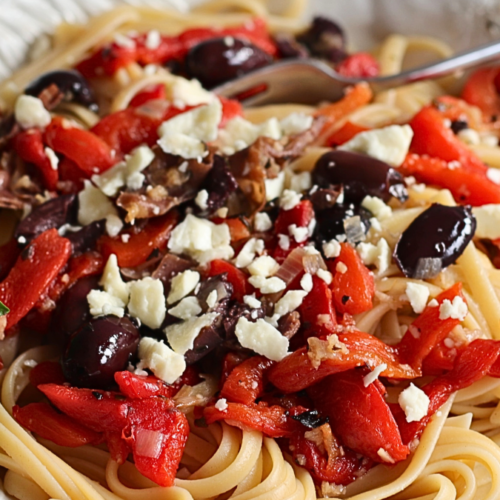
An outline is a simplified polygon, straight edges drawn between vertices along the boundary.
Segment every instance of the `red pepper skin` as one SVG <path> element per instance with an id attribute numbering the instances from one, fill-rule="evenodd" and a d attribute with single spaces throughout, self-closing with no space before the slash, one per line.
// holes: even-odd
<path id="1" fill-rule="evenodd" d="M 43 438 L 51 441 L 60 446 L 71 447 L 73 448 L 88 444 L 98 444 L 103 441 L 103 435 L 88 428 L 80 424 L 71 418 L 64 414 L 59 413 L 48 404 L 43 402 L 39 403 L 31 403 L 21 408 L 17 405 L 13 407 L 13 415 L 17 422 L 27 429 L 37 434 Z"/>
<path id="2" fill-rule="evenodd" d="M 0 280 L 3 280 L 8 274 L 12 268 L 15 263 L 21 252 L 21 248 L 18 243 L 16 239 L 12 239 L 4 244 L 0 246 Z"/>
<path id="3" fill-rule="evenodd" d="M 151 100 L 159 99 L 164 100 L 166 99 L 166 92 L 164 84 L 158 84 L 152 85 L 146 87 L 134 96 L 130 102 L 128 107 L 138 107 L 146 103 Z"/>
<path id="4" fill-rule="evenodd" d="M 121 395 L 106 391 L 69 387 L 50 383 L 37 386 L 57 408 L 67 415 L 83 425 L 98 432 L 117 432 L 121 433 L 127 424 L 127 418 L 128 408 L 127 403 Z"/>
<path id="5" fill-rule="evenodd" d="M 101 174 L 115 164 L 116 160 L 112 151 L 108 145 L 100 138 L 90 131 L 67 125 L 63 118 L 55 117 L 47 127 L 44 133 L 44 142 L 56 152 L 62 154 L 71 160 L 89 177 L 94 174 Z"/>
<path id="6" fill-rule="evenodd" d="M 257 404 L 248 405 L 239 403 L 227 402 L 227 409 L 223 411 L 218 410 L 215 406 L 207 406 L 204 411 L 204 416 L 208 424 L 218 421 L 224 420 L 229 424 L 237 427 L 241 429 L 251 429 L 261 431 L 267 436 L 276 438 L 281 437 L 289 437 L 295 432 L 301 429 L 302 425 L 289 417 L 286 410 L 280 406 L 275 405 L 269 406 L 265 403 L 261 402 Z"/>
<path id="7" fill-rule="evenodd" d="M 178 214 L 174 209 L 164 215 L 150 219 L 142 230 L 137 233 L 130 231 L 130 238 L 126 243 L 119 237 L 111 237 L 107 235 L 103 235 L 99 240 L 98 245 L 105 261 L 113 254 L 116 254 L 119 267 L 135 267 L 145 262 L 155 249 L 163 250 L 165 249 L 172 230 L 178 222 Z"/>
<path id="8" fill-rule="evenodd" d="M 88 178 L 88 174 L 81 170 L 75 162 L 66 157 L 64 157 L 60 160 L 58 168 L 61 182 L 61 191 L 66 194 L 77 193 L 83 189 L 84 185 L 84 180 Z"/>
<path id="9" fill-rule="evenodd" d="M 500 203 L 500 187 L 488 178 L 484 172 L 466 168 L 458 163 L 455 168 L 450 169 L 447 161 L 425 155 L 421 156 L 414 154 L 408 154 L 399 170 L 405 175 L 410 176 L 414 176 L 418 181 L 450 190 L 457 201 L 464 204 L 469 204 L 473 206 L 480 206 L 486 204 L 493 204 Z"/>
<path id="10" fill-rule="evenodd" d="M 243 296 L 253 293 L 253 287 L 248 283 L 246 274 L 232 264 L 226 261 L 218 259 L 216 259 L 210 262 L 210 266 L 208 272 L 208 277 L 211 277 L 226 273 L 228 282 L 232 284 L 233 288 L 233 298 L 240 302 L 243 302 Z"/>
<path id="11" fill-rule="evenodd" d="M 366 131 L 371 129 L 348 121 L 342 127 L 331 135 L 326 141 L 326 145 L 329 147 L 333 147 L 341 145 L 347 142 L 359 133 Z"/>
<path id="12" fill-rule="evenodd" d="M 37 129 L 30 129 L 19 133 L 14 137 L 12 142 L 14 149 L 21 158 L 25 161 L 34 164 L 42 176 L 44 187 L 50 191 L 55 191 L 57 188 L 57 183 L 59 179 L 59 174 L 57 169 L 53 169 L 49 159 L 44 149 L 44 145 L 41 131 Z"/>
<path id="13" fill-rule="evenodd" d="M 268 375 L 269 381 L 281 391 L 285 393 L 293 393 L 307 388 L 320 381 L 329 375 L 349 370 L 353 368 L 366 365 L 377 366 L 382 363 L 387 364 L 387 368 L 381 375 L 385 377 L 404 379 L 412 379 L 421 375 L 420 371 L 411 368 L 400 363 L 397 351 L 394 347 L 389 346 L 372 335 L 354 330 L 348 333 L 337 333 L 338 340 L 346 346 L 347 352 L 343 353 L 339 350 L 335 355 L 323 360 L 317 369 L 313 366 L 308 355 L 308 349 L 304 347 L 297 350 L 283 359 L 270 369 Z"/>
<path id="14" fill-rule="evenodd" d="M 403 442 L 398 427 L 389 407 L 384 398 L 385 388 L 378 380 L 365 387 L 363 379 L 369 370 L 351 370 L 333 375 L 328 377 L 308 391 L 320 412 L 328 417 L 333 432 L 345 446 L 367 457 L 376 462 L 385 462 L 377 453 L 381 448 L 387 451 L 395 463 L 403 460 L 409 455 L 409 449 Z"/>
<path id="15" fill-rule="evenodd" d="M 218 128 L 224 128 L 227 124 L 227 122 L 239 116 L 243 116 L 243 107 L 241 103 L 235 99 L 231 99 L 220 96 L 218 97 L 222 105 L 222 118 Z"/>
<path id="16" fill-rule="evenodd" d="M 71 245 L 70 241 L 60 236 L 55 228 L 46 231 L 33 240 L 29 246 L 23 251 L 6 278 L 0 284 L 0 300 L 11 310 L 6 316 L 7 322 L 6 329 L 10 328 L 16 324 L 30 311 L 37 301 L 48 289 L 68 260 L 71 253 Z"/>
<path id="17" fill-rule="evenodd" d="M 150 398 L 143 400 L 134 400 L 130 402 L 127 418 L 128 423 L 122 435 L 132 450 L 135 464 L 139 472 L 161 486 L 167 487 L 173 485 L 176 473 L 182 456 L 189 432 L 189 424 L 184 414 L 172 408 L 171 403 L 164 399 L 158 398 Z M 162 440 L 152 451 L 154 456 L 145 456 L 142 452 L 141 443 L 151 435 L 151 431 L 158 432 L 157 438 Z"/>
<path id="18" fill-rule="evenodd" d="M 336 68 L 337 72 L 342 75 L 348 77 L 352 77 L 365 78 L 378 76 L 380 69 L 377 61 L 371 54 L 363 52 L 358 52 L 348 57 L 339 64 Z"/>
<path id="19" fill-rule="evenodd" d="M 30 384 L 35 387 L 37 387 L 42 384 L 55 384 L 62 385 L 66 381 L 64 377 L 60 363 L 52 361 L 45 361 L 36 365 L 30 372 L 29 376 Z"/>
<path id="20" fill-rule="evenodd" d="M 498 88 L 497 84 L 500 68 L 498 67 L 482 68 L 477 70 L 472 73 L 467 80 L 462 91 L 461 97 L 470 104 L 480 108 L 484 115 L 486 120 L 491 120 L 492 117 L 500 115 L 500 98 L 498 94 Z"/>
<path id="21" fill-rule="evenodd" d="M 268 369 L 273 366 L 274 362 L 262 356 L 255 356 L 244 361 L 233 369 L 223 386 L 221 392 L 221 397 L 233 402 L 240 403 L 247 405 L 254 403 L 257 398 L 264 390 L 265 379 L 265 375 Z"/>
<path id="22" fill-rule="evenodd" d="M 372 300 L 375 292 L 375 287 L 373 275 L 363 263 L 354 248 L 346 243 L 342 243 L 340 255 L 334 260 L 328 260 L 327 265 L 330 271 L 334 275 L 331 286 L 335 308 L 336 311 L 342 314 L 346 313 L 352 315 L 359 314 L 373 308 Z M 344 274 L 336 268 L 342 262 L 347 268 Z"/>
<path id="23" fill-rule="evenodd" d="M 120 465 L 124 463 L 127 459 L 132 450 L 131 450 L 129 445 L 122 437 L 122 433 L 116 432 L 105 432 L 104 435 L 106 444 L 108 448 L 112 459 Z"/>
<path id="24" fill-rule="evenodd" d="M 222 369 L 221 378 L 219 386 L 223 386 L 233 370 L 241 363 L 247 359 L 248 355 L 244 353 L 232 352 L 228 352 L 224 357 L 222 365 Z"/>
<path id="25" fill-rule="evenodd" d="M 334 310 L 332 292 L 324 280 L 316 276 L 313 276 L 313 288 L 304 298 L 302 303 L 299 308 L 302 324 L 305 329 L 304 333 L 305 339 L 312 336 L 319 337 L 323 337 L 328 335 L 334 333 L 337 325 L 335 309 Z"/>

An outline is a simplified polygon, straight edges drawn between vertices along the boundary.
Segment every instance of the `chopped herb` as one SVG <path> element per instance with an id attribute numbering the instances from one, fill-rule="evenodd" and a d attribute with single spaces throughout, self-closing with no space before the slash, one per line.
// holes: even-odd
<path id="1" fill-rule="evenodd" d="M 11 310 L 0 301 L 0 316 L 3 316 L 9 313 L 10 311 Z"/>

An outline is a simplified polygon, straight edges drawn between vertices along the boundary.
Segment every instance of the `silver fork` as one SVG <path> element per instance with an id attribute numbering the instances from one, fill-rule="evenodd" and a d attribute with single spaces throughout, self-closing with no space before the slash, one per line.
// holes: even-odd
<path id="1" fill-rule="evenodd" d="M 365 80 L 378 90 L 380 90 L 426 79 L 435 78 L 500 59 L 500 41 L 496 41 L 456 54 L 449 58 L 390 76 L 361 79 L 342 76 L 325 63 L 312 59 L 301 59 L 285 60 L 265 67 L 218 86 L 213 91 L 221 96 L 238 99 L 246 106 L 256 106 L 274 103 L 316 104 L 322 101 L 337 101 L 343 96 L 345 87 Z"/>

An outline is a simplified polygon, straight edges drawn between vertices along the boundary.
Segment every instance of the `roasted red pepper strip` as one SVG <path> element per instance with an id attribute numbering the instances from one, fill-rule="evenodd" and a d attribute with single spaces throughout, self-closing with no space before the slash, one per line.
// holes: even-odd
<path id="1" fill-rule="evenodd" d="M 330 147 L 338 146 L 343 144 L 347 142 L 359 133 L 366 131 L 371 129 L 348 121 L 342 127 L 331 135 L 326 141 L 326 145 Z"/>
<path id="2" fill-rule="evenodd" d="M 453 328 L 461 323 L 460 319 L 448 318 L 443 320 L 439 319 L 441 304 L 446 300 L 452 302 L 454 298 L 458 296 L 465 301 L 465 297 L 462 293 L 462 284 L 459 282 L 438 295 L 435 300 L 440 304 L 434 307 L 427 306 L 424 310 L 412 323 L 397 347 L 400 357 L 401 363 L 406 363 L 417 370 L 421 369 L 423 361 L 432 350 L 436 346 L 450 333 Z"/>
<path id="3" fill-rule="evenodd" d="M 146 87 L 134 96 L 130 102 L 128 107 L 138 107 L 146 103 L 151 100 L 157 99 L 166 100 L 166 92 L 164 84 L 157 84 L 155 85 L 151 85 Z"/>
<path id="4" fill-rule="evenodd" d="M 45 361 L 36 365 L 30 372 L 29 376 L 30 384 L 35 387 L 37 387 L 42 384 L 57 384 L 62 385 L 66 381 L 60 364 L 59 362 L 51 361 Z"/>
<path id="5" fill-rule="evenodd" d="M 384 386 L 377 380 L 365 387 L 364 382 L 364 377 L 369 371 L 365 369 L 351 370 L 328 377 L 308 391 L 320 413 L 328 417 L 333 432 L 345 446 L 367 457 L 376 462 L 398 462 L 405 459 L 409 453 L 408 447 L 403 442 L 398 427 L 389 407 L 384 398 L 385 390 Z M 389 456 L 379 455 L 381 449 L 385 451 Z"/>
<path id="6" fill-rule="evenodd" d="M 222 411 L 213 406 L 207 406 L 204 411 L 204 416 L 208 424 L 218 421 L 224 420 L 229 424 L 245 430 L 250 429 L 261 431 L 267 436 L 276 438 L 281 437 L 289 437 L 295 432 L 301 429 L 302 425 L 290 418 L 285 409 L 278 405 L 269 406 L 262 402 L 255 404 L 248 405 L 239 403 L 227 402 L 227 409 Z"/>
<path id="7" fill-rule="evenodd" d="M 498 88 L 497 83 L 500 70 L 499 66 L 498 67 L 482 68 L 475 71 L 470 75 L 466 82 L 462 91 L 461 97 L 470 104 L 479 107 L 484 114 L 486 119 L 491 119 L 492 117 L 500 115 L 500 97 L 498 93 Z"/>
<path id="8" fill-rule="evenodd" d="M 377 366 L 383 363 L 387 364 L 387 369 L 382 372 L 382 376 L 392 378 L 410 379 L 420 376 L 420 372 L 400 363 L 396 349 L 386 344 L 370 334 L 354 330 L 348 333 L 338 333 L 337 346 L 329 355 L 325 349 L 325 356 L 321 356 L 317 361 L 321 363 L 316 369 L 311 362 L 311 358 L 316 359 L 312 350 L 305 347 L 299 349 L 289 355 L 269 370 L 268 376 L 270 382 L 280 390 L 286 393 L 296 392 L 309 387 L 330 375 L 368 364 L 370 366 Z M 341 344 L 346 345 L 343 349 Z M 324 346 L 326 350 L 326 340 Z"/>
<path id="9" fill-rule="evenodd" d="M 367 78 L 378 76 L 379 72 L 379 65 L 376 59 L 371 54 L 363 52 L 358 52 L 346 58 L 336 67 L 336 71 L 340 74 L 347 77 Z"/>
<path id="10" fill-rule="evenodd" d="M 500 203 L 500 186 L 496 184 L 486 176 L 485 172 L 464 168 L 459 162 L 450 169 L 450 164 L 446 161 L 438 158 L 434 158 L 426 155 L 421 156 L 414 154 L 408 154 L 403 163 L 399 169 L 404 175 L 413 176 L 420 182 L 436 186 L 450 190 L 456 200 L 461 203 L 476 206 L 480 206 L 486 204 L 496 204 Z"/>
<path id="11" fill-rule="evenodd" d="M 95 134 L 90 131 L 73 126 L 66 120 L 60 117 L 55 117 L 47 127 L 44 133 L 44 141 L 56 152 L 62 154 L 73 162 L 89 177 L 94 174 L 99 174 L 105 171 L 117 162 L 115 156 L 110 147 L 100 138 Z"/>
<path id="12" fill-rule="evenodd" d="M 57 190 L 57 183 L 59 179 L 58 168 L 54 169 L 45 151 L 41 131 L 37 129 L 30 129 L 19 133 L 14 137 L 12 143 L 15 150 L 20 157 L 25 161 L 34 164 L 41 174 L 45 188 L 51 191 Z"/>
<path id="13" fill-rule="evenodd" d="M 77 447 L 88 444 L 97 444 L 103 441 L 103 435 L 88 428 L 80 424 L 73 419 L 64 414 L 59 413 L 48 404 L 43 402 L 39 403 L 31 403 L 21 408 L 17 405 L 13 407 L 13 415 L 17 422 L 27 429 L 37 434 L 43 438 L 51 441 L 60 446 L 71 447 Z"/>
<path id="14" fill-rule="evenodd" d="M 255 356 L 244 361 L 233 369 L 223 386 L 221 392 L 221 397 L 226 398 L 230 401 L 249 405 L 253 403 L 262 392 L 264 388 L 265 379 L 264 378 L 267 371 L 274 363 L 274 362 L 262 356 Z"/>
<path id="15" fill-rule="evenodd" d="M 68 260 L 71 253 L 71 244 L 69 240 L 60 236 L 55 228 L 46 231 L 32 241 L 30 245 L 25 248 L 4 281 L 0 283 L 0 301 L 9 307 L 10 311 L 6 316 L 7 322 L 6 329 L 10 328 L 16 324 L 29 312 L 36 302 L 48 289 Z"/>
<path id="16" fill-rule="evenodd" d="M 130 402 L 127 418 L 128 423 L 122 435 L 132 450 L 136 468 L 139 472 L 159 485 L 166 487 L 173 485 L 176 473 L 182 456 L 189 432 L 189 424 L 184 414 L 172 408 L 171 403 L 163 398 L 151 398 L 142 400 L 134 400 Z"/>
<path id="17" fill-rule="evenodd" d="M 41 384 L 38 387 L 56 407 L 64 413 L 78 422 L 98 432 L 121 432 L 127 424 L 127 418 L 128 408 L 127 403 L 121 394 L 105 391 L 70 387 L 54 384 Z"/>
<path id="18" fill-rule="evenodd" d="M 132 230 L 128 233 L 130 237 L 128 241 L 124 242 L 121 237 L 111 237 L 107 235 L 102 236 L 99 240 L 98 245 L 103 256 L 106 262 L 111 254 L 116 254 L 119 267 L 135 267 L 145 262 L 155 249 L 163 250 L 166 246 L 172 230 L 178 222 L 178 214 L 174 209 L 164 215 L 150 219 L 145 226 L 140 232 L 136 233 Z"/>
<path id="19" fill-rule="evenodd" d="M 346 243 L 342 243 L 340 255 L 334 260 L 326 261 L 330 271 L 334 275 L 331 286 L 335 308 L 338 313 L 357 314 L 370 310 L 373 306 L 372 301 L 375 291 L 375 287 L 373 275 L 363 263 L 355 249 Z"/>
<path id="20" fill-rule="evenodd" d="M 233 298 L 242 303 L 243 299 L 243 296 L 253 293 L 253 287 L 248 283 L 246 274 L 229 262 L 222 260 L 216 259 L 210 262 L 210 266 L 208 272 L 208 276 L 211 277 L 226 273 L 228 282 L 232 284 L 233 288 Z"/>
<path id="21" fill-rule="evenodd" d="M 238 365 L 248 358 L 248 356 L 246 353 L 234 352 L 228 352 L 224 357 L 222 365 L 222 371 L 221 375 L 220 386 L 223 386 L 231 373 Z"/>

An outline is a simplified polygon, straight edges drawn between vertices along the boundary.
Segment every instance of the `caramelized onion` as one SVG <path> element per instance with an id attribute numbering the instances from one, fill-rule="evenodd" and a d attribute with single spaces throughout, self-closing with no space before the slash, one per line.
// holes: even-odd
<path id="1" fill-rule="evenodd" d="M 275 277 L 279 278 L 285 282 L 287 286 L 302 272 L 304 271 L 304 257 L 314 257 L 314 255 L 310 256 L 302 247 L 298 247 L 293 250 L 287 257 L 275 275 Z"/>
<path id="2" fill-rule="evenodd" d="M 157 459 L 161 454 L 164 435 L 159 431 L 155 431 L 138 427 L 136 430 L 136 449 L 135 451 L 136 455 L 151 458 Z"/>

